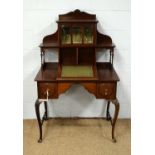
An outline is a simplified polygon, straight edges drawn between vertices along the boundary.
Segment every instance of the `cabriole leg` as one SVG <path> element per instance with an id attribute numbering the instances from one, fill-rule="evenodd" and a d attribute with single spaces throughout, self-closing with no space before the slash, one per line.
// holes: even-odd
<path id="1" fill-rule="evenodd" d="M 107 105 L 106 118 L 107 121 L 111 120 L 110 112 L 109 111 L 110 105 L 110 101 L 108 101 Z"/>
<path id="2" fill-rule="evenodd" d="M 48 120 L 48 114 L 47 105 L 47 101 L 44 101 L 45 112 L 44 116 L 44 120 Z"/>
<path id="3" fill-rule="evenodd" d="M 39 109 L 41 102 L 37 99 L 35 103 L 35 110 L 38 122 L 40 135 L 39 138 L 38 142 L 41 143 L 42 141 L 42 122 L 40 116 L 40 110 Z"/>
<path id="4" fill-rule="evenodd" d="M 112 124 L 112 138 L 113 142 L 116 142 L 116 139 L 114 133 L 115 129 L 115 125 L 117 120 L 118 115 L 120 106 L 118 100 L 116 99 L 114 100 L 112 100 L 113 105 L 114 103 L 115 108 L 114 119 L 113 117 Z"/>

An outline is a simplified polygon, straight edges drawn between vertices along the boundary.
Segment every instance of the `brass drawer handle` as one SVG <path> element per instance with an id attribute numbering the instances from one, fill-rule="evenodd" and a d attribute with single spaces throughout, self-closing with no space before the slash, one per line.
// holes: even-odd
<path id="1" fill-rule="evenodd" d="M 47 97 L 48 99 L 49 95 L 49 89 L 46 89 L 45 93 L 44 93 Z"/>
<path id="2" fill-rule="evenodd" d="M 49 96 L 49 89 L 46 90 L 47 100 Z"/>
<path id="3" fill-rule="evenodd" d="M 108 89 L 105 89 L 105 94 L 104 92 L 105 96 L 108 95 Z"/>

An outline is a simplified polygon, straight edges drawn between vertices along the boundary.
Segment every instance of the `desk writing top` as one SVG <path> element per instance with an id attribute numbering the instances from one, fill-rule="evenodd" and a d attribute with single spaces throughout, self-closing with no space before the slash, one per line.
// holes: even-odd
<path id="1" fill-rule="evenodd" d="M 83 81 L 81 82 L 85 81 L 108 82 L 115 82 L 119 81 L 119 78 L 117 74 L 111 64 L 106 62 L 102 63 L 98 62 L 96 66 L 97 66 L 97 79 L 93 79 L 79 78 L 62 78 L 61 80 L 59 79 L 59 81 L 63 81 L 69 82 L 74 81 L 80 81 L 78 82 Z M 54 82 L 58 81 L 57 79 L 58 69 L 58 63 L 46 63 L 43 70 L 41 68 L 39 71 L 36 77 L 35 76 L 35 81 L 44 82 Z"/>

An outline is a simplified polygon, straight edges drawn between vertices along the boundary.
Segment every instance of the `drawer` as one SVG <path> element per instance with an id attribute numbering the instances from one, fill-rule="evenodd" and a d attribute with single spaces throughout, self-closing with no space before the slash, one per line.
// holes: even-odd
<path id="1" fill-rule="evenodd" d="M 98 83 L 97 86 L 97 98 L 114 99 L 116 98 L 116 83 Z"/>
<path id="2" fill-rule="evenodd" d="M 48 90 L 49 98 L 57 98 L 58 94 L 57 96 L 57 83 L 45 83 L 47 82 L 43 83 L 45 82 L 42 82 L 38 83 L 38 98 L 41 99 L 45 99 L 47 95 L 47 92 Z"/>

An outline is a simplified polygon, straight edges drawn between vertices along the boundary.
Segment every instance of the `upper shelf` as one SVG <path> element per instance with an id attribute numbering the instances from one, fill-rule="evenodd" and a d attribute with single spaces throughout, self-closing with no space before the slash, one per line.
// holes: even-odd
<path id="1" fill-rule="evenodd" d="M 45 44 L 41 43 L 39 47 L 44 48 L 58 48 L 69 47 L 73 48 L 71 47 L 77 47 L 77 45 L 60 45 L 57 43 L 43 43 Z M 87 47 L 101 48 L 113 48 L 116 46 L 114 44 L 110 44 L 100 43 L 102 44 L 90 45 L 78 45 L 79 49 L 81 47 L 89 48 Z"/>
<path id="2" fill-rule="evenodd" d="M 99 21 L 95 20 L 58 20 L 57 23 L 97 23 Z"/>

